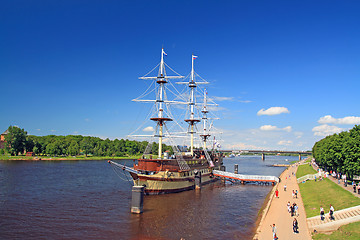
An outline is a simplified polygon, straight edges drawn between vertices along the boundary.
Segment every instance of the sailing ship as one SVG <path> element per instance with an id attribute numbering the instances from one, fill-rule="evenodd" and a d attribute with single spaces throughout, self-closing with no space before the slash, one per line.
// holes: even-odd
<path id="1" fill-rule="evenodd" d="M 152 137 L 157 137 L 158 147 L 156 156 L 154 151 L 150 152 L 152 144 L 150 140 L 143 156 L 135 161 L 133 167 L 129 167 L 113 161 L 108 162 L 122 169 L 130 174 L 135 186 L 145 186 L 145 194 L 158 194 L 179 192 L 193 189 L 200 186 L 217 180 L 212 173 L 213 170 L 224 170 L 223 161 L 223 153 L 218 150 L 219 144 L 209 138 L 212 136 L 209 125 L 208 108 L 209 105 L 206 90 L 203 91 L 203 99 L 202 103 L 196 103 L 196 89 L 198 85 L 209 83 L 205 81 L 200 82 L 195 80 L 194 63 L 197 56 L 192 55 L 192 66 L 189 81 L 178 82 L 176 83 L 187 87 L 188 93 L 181 98 L 170 100 L 167 98 L 166 85 L 171 83 L 171 79 L 184 79 L 182 75 L 172 76 L 168 76 L 166 72 L 164 58 L 167 55 L 162 48 L 158 72 L 157 76 L 151 77 L 146 76 L 138 78 L 153 81 L 156 88 L 156 99 L 151 100 L 135 99 L 136 102 L 149 102 L 155 104 L 155 114 L 149 118 L 156 124 L 156 128 Z M 190 147 L 181 147 L 173 142 L 168 140 L 173 149 L 173 153 L 163 152 L 163 143 L 165 138 L 171 139 L 182 133 L 172 133 L 168 131 L 167 124 L 175 120 L 168 107 L 173 104 L 187 105 L 187 113 L 184 120 L 188 127 L 188 131 L 182 132 L 190 136 Z M 198 134 L 196 124 L 203 122 L 203 129 Z M 194 143 L 195 139 L 199 139 L 201 143 L 196 147 Z M 208 147 L 210 141 L 213 141 L 209 150 Z M 202 110 L 196 112 L 197 108 Z"/>

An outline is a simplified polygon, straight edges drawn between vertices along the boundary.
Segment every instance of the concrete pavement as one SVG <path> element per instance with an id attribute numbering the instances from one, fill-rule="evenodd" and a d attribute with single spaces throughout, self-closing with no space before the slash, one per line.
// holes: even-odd
<path id="1" fill-rule="evenodd" d="M 282 181 L 273 188 L 268 205 L 264 208 L 263 216 L 258 227 L 255 235 L 253 239 L 260 240 L 272 240 L 272 232 L 271 225 L 275 223 L 277 230 L 277 236 L 279 240 L 285 239 L 300 240 L 308 240 L 312 239 L 307 225 L 306 216 L 298 185 L 296 180 L 296 176 L 292 173 L 296 173 L 297 165 L 293 165 L 287 168 L 280 177 Z M 299 229 L 299 233 L 293 233 L 292 224 L 294 218 L 288 213 L 287 206 L 289 200 L 291 204 L 296 203 L 298 207 L 299 216 L 297 218 Z M 298 190 L 298 198 L 292 198 L 292 190 Z M 279 192 L 279 198 L 274 197 L 276 188 Z M 287 190 L 284 192 L 284 185 L 287 184 Z"/>

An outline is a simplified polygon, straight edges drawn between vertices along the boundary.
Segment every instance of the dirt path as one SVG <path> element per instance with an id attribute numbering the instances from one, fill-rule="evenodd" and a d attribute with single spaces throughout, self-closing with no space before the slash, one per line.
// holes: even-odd
<path id="1" fill-rule="evenodd" d="M 281 182 L 277 184 L 277 188 L 279 192 L 279 197 L 272 196 L 270 197 L 271 201 L 270 207 L 267 212 L 264 218 L 260 223 L 255 236 L 254 239 L 263 240 L 272 240 L 272 230 L 270 225 L 275 224 L 277 229 L 277 236 L 279 240 L 294 240 L 298 239 L 305 240 L 310 240 L 312 239 L 308 229 L 306 220 L 306 216 L 298 185 L 296 180 L 296 176 L 292 174 L 297 172 L 297 166 L 293 165 L 286 170 L 285 170 L 281 177 Z M 299 231 L 296 235 L 293 231 L 292 225 L 294 218 L 290 214 L 287 209 L 287 204 L 289 200 L 291 204 L 296 203 L 299 209 L 299 216 L 295 218 L 298 220 Z M 298 198 L 292 198 L 292 190 L 298 190 Z M 285 183 L 288 189 L 284 192 L 284 187 Z"/>

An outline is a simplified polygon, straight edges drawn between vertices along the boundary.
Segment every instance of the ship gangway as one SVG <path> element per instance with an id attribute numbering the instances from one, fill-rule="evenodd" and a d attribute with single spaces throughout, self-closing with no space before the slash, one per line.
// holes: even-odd
<path id="1" fill-rule="evenodd" d="M 279 182 L 279 178 L 275 176 L 269 176 L 253 175 L 235 174 L 237 173 L 228 172 L 217 170 L 213 170 L 213 175 L 230 181 L 232 182 L 236 182 L 238 181 L 244 184 L 247 182 L 267 183 L 272 183 L 270 184 L 274 185 Z"/>

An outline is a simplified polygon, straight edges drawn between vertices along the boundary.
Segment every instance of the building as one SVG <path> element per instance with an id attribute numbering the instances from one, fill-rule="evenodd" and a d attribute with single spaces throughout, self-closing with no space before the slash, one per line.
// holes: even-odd
<path id="1" fill-rule="evenodd" d="M 5 147 L 5 137 L 8 133 L 8 130 L 5 131 L 5 132 L 0 135 L 0 149 L 4 149 Z"/>
<path id="2" fill-rule="evenodd" d="M 32 152 L 26 152 L 26 156 L 34 156 L 36 155 Z"/>

